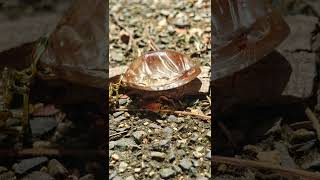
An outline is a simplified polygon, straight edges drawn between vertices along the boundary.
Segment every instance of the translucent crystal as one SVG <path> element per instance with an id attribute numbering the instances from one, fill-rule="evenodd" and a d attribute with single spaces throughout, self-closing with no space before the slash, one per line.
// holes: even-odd
<path id="1" fill-rule="evenodd" d="M 211 79 L 214 80 L 228 76 L 253 64 L 263 57 L 268 54 L 288 36 L 289 32 L 289 27 L 278 12 L 270 7 L 265 1 L 249 0 L 213 0 L 212 26 L 213 36 L 212 73 Z"/>
<path id="2" fill-rule="evenodd" d="M 200 74 L 201 70 L 198 64 L 194 62 L 186 56 L 178 52 L 170 50 L 165 50 L 161 51 L 155 51 L 146 53 L 135 60 L 128 68 L 123 78 L 123 82 L 128 86 L 143 90 L 152 91 L 166 90 L 176 88 L 180 86 L 184 85 L 196 78 Z"/>

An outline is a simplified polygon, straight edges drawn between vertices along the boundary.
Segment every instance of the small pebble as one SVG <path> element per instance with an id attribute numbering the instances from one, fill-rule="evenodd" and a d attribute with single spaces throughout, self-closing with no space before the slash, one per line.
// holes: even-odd
<path id="1" fill-rule="evenodd" d="M 175 160 L 176 156 L 174 152 L 172 151 L 171 151 L 168 156 L 169 162 L 171 162 Z"/>
<path id="2" fill-rule="evenodd" d="M 54 176 L 66 175 L 68 172 L 66 168 L 57 160 L 55 159 L 53 159 L 49 161 L 48 166 L 48 172 L 51 176 L 56 177 Z"/>
<path id="3" fill-rule="evenodd" d="M 163 130 L 163 132 L 169 135 L 170 135 L 174 132 L 173 131 L 170 127 L 165 127 Z"/>
<path id="4" fill-rule="evenodd" d="M 195 142 L 198 140 L 199 136 L 199 134 L 197 133 L 193 133 L 191 137 L 190 141 Z"/>
<path id="5" fill-rule="evenodd" d="M 123 115 L 120 116 L 114 119 L 114 121 L 121 121 L 126 119 L 127 118 Z"/>
<path id="6" fill-rule="evenodd" d="M 122 111 L 117 112 L 113 113 L 113 116 L 116 117 L 120 116 L 121 115 L 125 113 Z"/>
<path id="7" fill-rule="evenodd" d="M 133 170 L 137 173 L 141 171 L 141 168 L 136 168 Z"/>
<path id="8" fill-rule="evenodd" d="M 191 168 L 192 166 L 192 164 L 190 160 L 186 158 L 185 158 L 181 160 L 179 165 L 185 170 L 187 170 Z"/>
<path id="9" fill-rule="evenodd" d="M 211 138 L 211 130 L 209 130 L 206 134 L 207 137 L 210 138 Z"/>
<path id="10" fill-rule="evenodd" d="M 134 131 L 136 132 L 132 132 L 134 133 L 132 134 L 134 138 L 137 143 L 141 143 L 141 142 L 146 135 L 147 134 L 143 131 Z"/>
<path id="11" fill-rule="evenodd" d="M 132 175 L 128 177 L 124 180 L 135 180 L 134 176 Z"/>
<path id="12" fill-rule="evenodd" d="M 193 159 L 192 162 L 194 167 L 199 167 L 200 165 L 199 161 Z"/>
<path id="13" fill-rule="evenodd" d="M 14 172 L 10 171 L 6 172 L 5 172 L 1 174 L 0 175 L 0 179 L 3 180 L 10 180 L 8 179 L 12 180 L 10 179 L 15 180 L 16 179 L 15 174 Z"/>
<path id="14" fill-rule="evenodd" d="M 171 122 L 175 122 L 177 118 L 176 116 L 172 115 L 171 114 L 168 118 L 168 121 Z"/>
<path id="15" fill-rule="evenodd" d="M 159 145 L 163 147 L 169 147 L 170 144 L 169 144 L 171 140 L 170 139 L 166 139 L 164 140 L 160 140 L 160 141 Z"/>
<path id="16" fill-rule="evenodd" d="M 158 161 L 163 161 L 165 159 L 166 155 L 165 153 L 159 152 L 151 152 L 151 156 L 153 160 L 154 159 Z"/>
<path id="17" fill-rule="evenodd" d="M 111 157 L 112 159 L 116 161 L 120 159 L 119 155 L 117 154 L 113 154 Z"/>
<path id="18" fill-rule="evenodd" d="M 80 180 L 95 180 L 94 176 L 92 174 L 88 174 L 84 176 L 80 178 L 78 179 Z"/>
<path id="19" fill-rule="evenodd" d="M 175 173 L 175 171 L 171 168 L 163 168 L 165 169 L 160 169 L 160 171 L 159 172 L 161 177 L 163 178 L 167 178 L 172 177 Z"/>
<path id="20" fill-rule="evenodd" d="M 119 99 L 118 103 L 119 101 L 119 105 L 125 105 L 127 103 L 127 99 Z"/>
<path id="21" fill-rule="evenodd" d="M 200 158 L 204 155 L 203 154 L 197 151 L 194 151 L 193 154 L 194 157 L 196 158 Z"/>
<path id="22" fill-rule="evenodd" d="M 182 171 L 182 170 L 179 166 L 175 165 L 173 165 L 173 169 L 178 173 L 181 173 Z"/>
<path id="23" fill-rule="evenodd" d="M 208 159 L 211 159 L 211 150 L 209 150 L 205 157 Z"/>
<path id="24" fill-rule="evenodd" d="M 207 180 L 209 179 L 203 176 L 199 176 L 195 179 L 198 180 Z"/>
<path id="25" fill-rule="evenodd" d="M 119 176 L 115 176 L 112 180 L 121 180 L 123 179 Z"/>
<path id="26" fill-rule="evenodd" d="M 128 165 L 126 162 L 120 162 L 119 167 L 119 172 L 123 172 L 127 169 Z"/>

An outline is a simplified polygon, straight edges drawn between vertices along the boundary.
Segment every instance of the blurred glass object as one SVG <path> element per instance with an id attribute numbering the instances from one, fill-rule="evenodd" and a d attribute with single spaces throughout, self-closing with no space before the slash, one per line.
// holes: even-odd
<path id="1" fill-rule="evenodd" d="M 213 70 L 211 79 L 216 80 L 233 74 L 255 63 L 263 57 L 267 55 L 287 37 L 290 31 L 288 26 L 278 11 L 272 8 L 270 1 L 258 0 L 213 0 L 212 25 L 213 39 L 213 59 L 212 66 Z"/>

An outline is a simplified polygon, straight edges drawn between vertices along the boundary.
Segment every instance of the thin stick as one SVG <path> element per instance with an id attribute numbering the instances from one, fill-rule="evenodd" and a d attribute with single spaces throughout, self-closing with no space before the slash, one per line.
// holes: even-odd
<path id="1" fill-rule="evenodd" d="M 242 167 L 248 168 L 252 168 L 265 169 L 273 171 L 281 175 L 281 176 L 294 177 L 292 176 L 298 177 L 302 177 L 311 180 L 316 180 L 320 179 L 320 175 L 319 173 L 309 172 L 304 170 L 292 168 L 282 167 L 278 165 L 275 165 L 267 163 L 254 161 L 250 160 L 246 160 L 229 157 L 217 156 L 213 156 L 212 159 L 213 162 L 227 164 Z"/>
<path id="2" fill-rule="evenodd" d="M 160 49 L 156 44 L 153 39 L 149 39 L 148 43 L 152 50 L 155 51 L 160 50 Z"/>
<path id="3" fill-rule="evenodd" d="M 309 119 L 312 123 L 313 127 L 315 129 L 317 136 L 319 142 L 320 140 L 320 124 L 318 119 L 315 114 L 311 111 L 309 107 L 307 107 L 305 111 L 306 114 Z"/>
<path id="4" fill-rule="evenodd" d="M 209 121 L 211 120 L 211 116 L 204 115 L 192 113 L 192 112 L 181 111 L 177 111 L 161 109 L 158 111 L 156 112 L 163 113 L 169 113 L 179 115 L 187 115 L 199 117 L 199 118 L 204 120 Z M 146 109 L 133 109 L 121 108 L 119 109 L 115 109 L 115 111 L 119 111 L 134 112 L 153 112 L 153 111 Z"/>

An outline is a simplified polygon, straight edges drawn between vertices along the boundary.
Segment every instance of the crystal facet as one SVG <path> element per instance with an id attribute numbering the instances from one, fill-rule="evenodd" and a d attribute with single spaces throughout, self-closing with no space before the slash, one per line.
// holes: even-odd
<path id="1" fill-rule="evenodd" d="M 131 87 L 143 90 L 154 91 L 158 91 L 172 89 L 186 84 L 194 79 L 199 75 L 201 71 L 199 66 L 186 56 L 178 52 L 170 50 L 165 50 L 161 51 L 155 51 L 149 52 L 139 57 L 130 65 L 125 73 L 123 78 L 123 82 L 130 87 Z"/>

